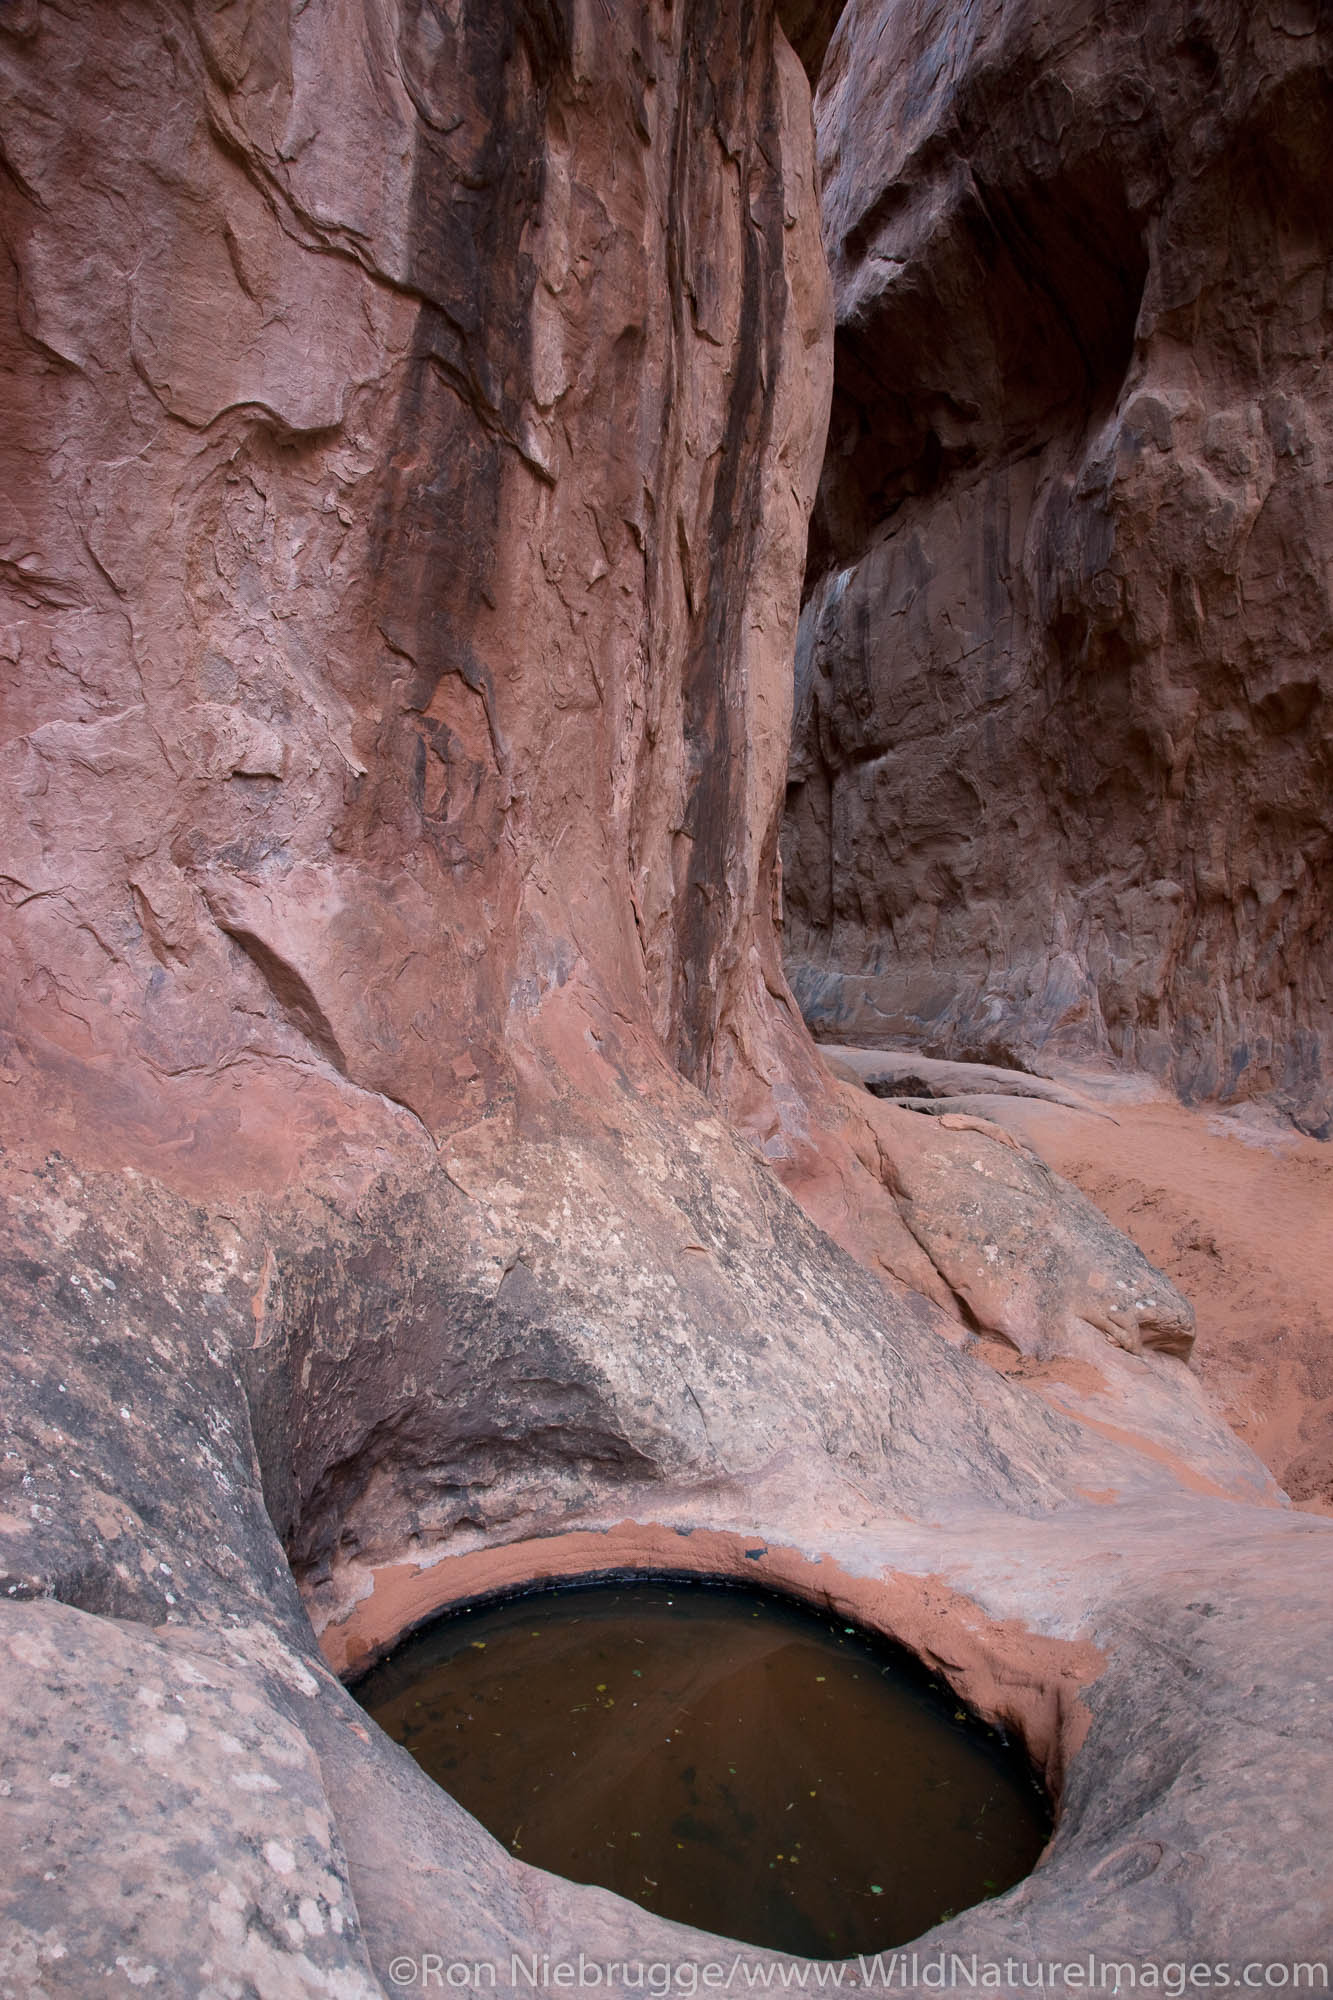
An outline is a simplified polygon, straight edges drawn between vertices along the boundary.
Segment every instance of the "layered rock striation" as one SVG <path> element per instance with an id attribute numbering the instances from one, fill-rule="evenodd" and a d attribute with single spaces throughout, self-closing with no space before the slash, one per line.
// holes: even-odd
<path id="1" fill-rule="evenodd" d="M 837 301 L 837 365 L 832 427 L 812 533 L 798 664 L 799 708 L 785 844 L 789 969 L 807 1016 L 830 1037 L 1029 1067 L 1043 1052 L 1107 1057 L 1166 1076 L 1187 1099 L 1272 1093 L 1312 1133 L 1330 1119 L 1330 697 L 1330 220 L 1325 190 L 1333 146 L 1328 18 L 1304 2 L 1104 7 L 1022 0 L 975 10 L 858 0 L 844 13 L 822 72 L 817 107 L 824 227 Z"/>

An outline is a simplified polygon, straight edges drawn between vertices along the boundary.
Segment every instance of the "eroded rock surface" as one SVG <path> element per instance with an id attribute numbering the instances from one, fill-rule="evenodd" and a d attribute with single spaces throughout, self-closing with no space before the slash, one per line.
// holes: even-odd
<path id="1" fill-rule="evenodd" d="M 1137 1090 L 1114 1102 L 1114 1122 L 1037 1099 L 987 1098 L 987 1113 L 1077 1184 L 1186 1290 L 1198 1314 L 1191 1368 L 1220 1402 L 1237 1432 L 1265 1462 L 1296 1505 L 1333 1514 L 1333 1341 L 1328 1307 L 1333 1294 L 1333 1239 L 1328 1228 L 1333 1166 L 1327 1147 L 1244 1110 L 1222 1114 L 1182 1107 L 1165 1093 Z"/>
<path id="2" fill-rule="evenodd" d="M 955 1935 L 1065 1951 L 1094 1934 L 1306 1955 L 1321 1923 L 1308 1743 L 1277 1726 L 1327 1675 L 1299 1612 L 1316 1598 L 1328 1546 L 1206 1409 L 1178 1355 L 1127 1352 L 1076 1305 L 1094 1275 L 1076 1244 L 1040 1301 L 1042 1348 L 1094 1339 L 1124 1409 L 1115 1434 L 995 1367 L 899 1204 L 943 1231 L 956 1188 L 899 1183 L 892 1146 L 824 1069 L 785 986 L 777 947 L 777 836 L 791 712 L 790 650 L 832 364 L 806 77 L 765 4 L 425 4 L 45 7 L 0 12 L 8 402 L 3 461 L 7 953 L 1 1104 L 6 1429 L 0 1473 L 2 1997 L 361 1994 L 386 1989 L 401 1953 L 491 1960 L 508 1986 L 511 1949 L 705 1962 L 717 1944 L 521 1865 L 368 1728 L 326 1664 L 385 1571 L 420 1574 L 559 1532 L 759 1535 L 891 1595 L 897 1573 L 997 1635 L 990 1651 L 1034 1711 L 1067 1676 L 1085 1694 L 1058 1864 Z M 1241 1846 L 1200 1872 L 1199 1793 L 1262 1829 L 1266 1895 L 1243 1897 Z M 1261 1718 L 1252 1707 L 1259 1639 L 1281 1663 Z M 1185 1605 L 1225 1597 L 1225 1639 Z M 1048 1175 L 1050 1217 L 1078 1216 Z"/>
<path id="3" fill-rule="evenodd" d="M 1049 1051 L 1105 1054 L 1164 1075 L 1190 1099 L 1275 1092 L 1309 1131 L 1325 1132 L 1330 1113 L 1329 711 L 1333 692 L 1329 387 L 1333 31 L 1323 9 L 1294 0 L 1107 8 L 1070 0 L 1013 0 L 982 8 L 853 0 L 832 41 L 816 101 L 824 224 L 837 300 L 837 384 L 797 662 L 800 705 L 785 844 L 789 969 L 807 1015 L 830 1037 L 1023 1066 Z"/>

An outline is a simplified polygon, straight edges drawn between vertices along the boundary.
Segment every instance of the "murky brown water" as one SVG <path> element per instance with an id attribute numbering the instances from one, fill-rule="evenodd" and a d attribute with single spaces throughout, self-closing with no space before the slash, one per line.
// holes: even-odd
<path id="1" fill-rule="evenodd" d="M 364 1679 L 355 1692 L 372 1717 L 520 1858 L 578 1881 L 600 1884 L 660 1914 L 754 1944 L 823 1958 L 905 1943 L 947 1915 L 1009 1887 L 1032 1869 L 1050 1831 L 1049 1809 L 1022 1756 L 968 1712 L 910 1656 L 824 1615 L 733 1588 L 636 1582 L 547 1591 L 441 1620 Z"/>

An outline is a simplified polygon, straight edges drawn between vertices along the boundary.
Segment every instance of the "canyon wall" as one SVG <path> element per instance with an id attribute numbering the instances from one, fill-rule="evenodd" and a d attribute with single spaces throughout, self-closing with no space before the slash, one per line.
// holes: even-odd
<path id="1" fill-rule="evenodd" d="M 289 1153 L 330 1120 L 398 1106 L 438 1142 L 515 1099 L 513 1042 L 534 1038 L 547 994 L 620 1022 L 705 1087 L 749 1063 L 783 997 L 771 917 L 777 798 L 789 724 L 789 637 L 828 394 L 827 285 L 816 239 L 805 80 L 767 14 L 544 5 L 471 13 L 406 2 L 340 9 L 337 41 L 304 10 L 123 8 L 72 23 L 45 9 L 7 9 L 7 354 L 18 414 L 3 441 L 7 810 L 14 1082 L 39 1071 L 48 1117 L 57 1076 L 76 1120 L 206 1152 L 208 1120 L 238 1145 Z"/>
<path id="2" fill-rule="evenodd" d="M 1055 1054 L 1108 1058 L 1166 1076 L 1187 1099 L 1271 1092 L 1309 1131 L 1326 1132 L 1330 1113 L 1330 777 L 1333 677 L 1330 325 L 1333 28 L 1311 1 L 1104 6 L 1013 0 L 971 8 L 852 0 L 830 45 L 816 102 L 824 228 L 837 301 L 837 374 L 829 447 L 813 529 L 798 661 L 799 715 L 784 845 L 789 972 L 808 1018 L 828 1037 L 1028 1065 Z"/>
<path id="3" fill-rule="evenodd" d="M 820 251 L 808 82 L 772 16 L 723 6 L 458 10 L 365 0 L 326 26 L 273 0 L 235 13 L 128 5 L 75 21 L 35 8 L 6 14 L 10 425 L 4 434 L 7 897 L 4 1132 L 16 1172 L 61 1161 L 140 1180 L 101 1199 L 156 1232 L 179 1198 L 206 1204 L 199 1254 L 254 1301 L 244 1369 L 271 1510 L 302 1574 L 325 1581 L 334 1550 L 494 1530 L 598 1479 L 760 1464 L 799 1411 L 811 1434 L 884 1454 L 874 1395 L 820 1396 L 839 1319 L 816 1311 L 793 1350 L 735 1372 L 788 1282 L 766 1272 L 771 1224 L 728 1272 L 720 1247 L 770 1205 L 756 1151 L 878 1278 L 904 1329 L 987 1327 L 1024 1349 L 1188 1350 L 1189 1308 L 1094 1216 L 1015 1165 L 969 1224 L 962 1140 L 923 1160 L 915 1120 L 844 1097 L 821 1067 L 781 975 L 776 872 L 801 565 L 830 397 L 830 292 Z M 1262 1491 L 1259 1469 L 1202 1421 L 1181 1369 L 1184 1426 L 1216 1476 Z M 111 1564 L 86 1601 L 122 1602 L 123 1580 Z M 960 1421 L 991 1394 L 956 1383 Z"/>

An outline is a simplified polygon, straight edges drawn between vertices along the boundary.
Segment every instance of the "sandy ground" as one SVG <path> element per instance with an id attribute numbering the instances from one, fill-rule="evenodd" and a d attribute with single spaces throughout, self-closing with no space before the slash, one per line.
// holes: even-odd
<path id="1" fill-rule="evenodd" d="M 1255 1106 L 1231 1112 L 1186 1108 L 1141 1079 L 1105 1078 L 1081 1070 L 1059 1078 L 1101 1101 L 1109 1118 L 1027 1098 L 993 1100 L 987 1110 L 1089 1196 L 1193 1302 L 1199 1323 L 1193 1364 L 1218 1406 L 1300 1508 L 1333 1516 L 1333 1147 L 1304 1137 Z"/>

